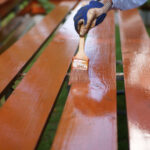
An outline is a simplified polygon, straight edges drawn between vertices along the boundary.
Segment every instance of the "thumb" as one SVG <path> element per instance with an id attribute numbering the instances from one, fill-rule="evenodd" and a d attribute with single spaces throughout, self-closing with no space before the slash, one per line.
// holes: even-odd
<path id="1" fill-rule="evenodd" d="M 87 21 L 86 25 L 84 24 L 82 24 L 79 31 L 80 31 L 80 36 L 85 36 L 85 34 L 87 34 L 91 27 L 95 19 L 95 17 L 94 13 L 93 13 L 89 11 L 87 15 Z"/>

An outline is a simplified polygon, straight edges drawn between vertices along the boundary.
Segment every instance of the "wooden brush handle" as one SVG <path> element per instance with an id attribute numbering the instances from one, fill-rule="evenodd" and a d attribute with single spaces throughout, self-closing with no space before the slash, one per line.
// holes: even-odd
<path id="1" fill-rule="evenodd" d="M 79 47 L 79 51 L 82 52 L 84 52 L 85 46 L 85 37 L 80 37 Z"/>
<path id="2" fill-rule="evenodd" d="M 85 50 L 85 37 L 80 37 L 79 48 L 79 49 L 76 56 L 74 57 L 77 59 L 88 60 L 88 58 L 85 53 L 84 48 Z"/>

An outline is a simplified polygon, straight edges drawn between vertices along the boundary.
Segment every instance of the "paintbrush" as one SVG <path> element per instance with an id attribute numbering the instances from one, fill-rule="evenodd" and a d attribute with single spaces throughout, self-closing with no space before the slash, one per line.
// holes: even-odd
<path id="1" fill-rule="evenodd" d="M 69 86 L 70 85 L 74 83 L 78 83 L 87 82 L 89 81 L 88 72 L 89 63 L 89 59 L 86 55 L 84 50 L 85 44 L 85 37 L 80 37 L 79 48 L 77 54 L 73 57 L 70 76 L 69 82 Z"/>

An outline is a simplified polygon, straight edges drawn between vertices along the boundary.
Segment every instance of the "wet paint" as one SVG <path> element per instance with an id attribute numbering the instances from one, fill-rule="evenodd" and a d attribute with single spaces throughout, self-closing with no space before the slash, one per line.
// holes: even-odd
<path id="1" fill-rule="evenodd" d="M 115 35 L 114 16 L 113 12 L 109 12 L 108 16 L 104 22 L 99 26 L 91 30 L 87 37 L 85 51 L 90 60 L 89 63 L 89 83 L 78 83 L 72 84 L 70 91 L 64 110 L 51 150 L 56 150 L 100 150 L 117 150 L 117 133 L 116 100 L 116 77 L 115 46 Z"/>
<path id="2" fill-rule="evenodd" d="M 150 110 L 150 55 L 150 41 L 142 20 L 137 10 L 135 8 L 134 10 L 124 11 L 125 12 L 120 12 L 120 24 L 121 40 L 122 48 L 123 64 L 125 80 L 126 101 L 127 105 L 128 131 L 129 129 L 129 140 L 130 150 L 146 150 L 150 149 L 150 116 L 149 118 Z"/>

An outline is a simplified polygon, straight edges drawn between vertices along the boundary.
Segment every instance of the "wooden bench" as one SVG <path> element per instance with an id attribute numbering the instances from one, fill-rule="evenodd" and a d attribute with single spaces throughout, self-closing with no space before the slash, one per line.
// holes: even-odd
<path id="1" fill-rule="evenodd" d="M 52 109 L 63 82 L 71 63 L 72 58 L 78 47 L 79 38 L 74 29 L 73 16 L 82 4 L 75 1 L 59 2 L 54 10 L 43 19 L 40 23 L 36 25 L 12 46 L 0 55 L 0 97 L 3 97 L 17 77 L 29 63 L 49 37 L 55 32 L 55 36 L 47 46 L 17 87 L 10 95 L 5 103 L 0 109 L 0 149 L 12 149 L 17 150 L 24 149 L 26 150 L 35 149 L 48 117 Z M 86 41 L 86 53 L 90 59 L 89 70 L 89 77 L 90 83 L 80 83 L 72 85 L 65 106 L 53 144 L 51 149 L 56 150 L 70 150 L 74 149 L 85 150 L 116 150 L 118 146 L 117 137 L 117 121 L 116 80 L 115 28 L 114 13 L 112 10 L 101 25 L 90 31 Z M 144 149 L 148 149 L 150 137 L 149 134 L 150 129 L 149 108 L 150 104 L 149 77 L 150 73 L 149 66 L 149 51 L 150 49 L 149 38 L 137 10 L 120 12 L 120 28 L 125 82 L 129 134 L 130 150 Z M 65 17 L 66 18 L 64 23 L 60 26 Z M 66 17 L 69 12 L 70 14 Z"/>

